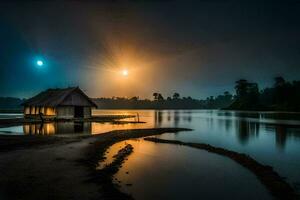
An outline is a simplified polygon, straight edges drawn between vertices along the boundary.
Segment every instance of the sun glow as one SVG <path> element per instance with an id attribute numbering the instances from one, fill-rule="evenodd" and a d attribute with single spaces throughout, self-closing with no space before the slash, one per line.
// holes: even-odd
<path id="1" fill-rule="evenodd" d="M 122 75 L 124 76 L 128 76 L 128 71 L 129 70 L 125 69 L 123 70 L 122 71 Z"/>
<path id="2" fill-rule="evenodd" d="M 114 96 L 126 96 L 130 97 L 139 95 L 151 98 L 153 88 L 155 72 L 161 61 L 161 55 L 156 57 L 156 52 L 148 52 L 136 39 L 132 34 L 119 36 L 111 34 L 111 31 L 108 32 L 100 30 L 98 35 L 102 35 L 104 37 L 99 37 L 99 43 L 104 50 L 100 52 L 95 52 L 95 56 L 92 56 L 82 71 L 87 74 L 82 76 L 84 80 L 82 80 L 86 86 L 94 95 L 111 97 Z M 162 57 L 164 61 L 167 58 Z"/>

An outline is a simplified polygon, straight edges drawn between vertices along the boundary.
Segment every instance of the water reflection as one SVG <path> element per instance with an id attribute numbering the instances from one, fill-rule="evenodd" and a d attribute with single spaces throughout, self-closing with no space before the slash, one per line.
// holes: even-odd
<path id="1" fill-rule="evenodd" d="M 228 132 L 232 126 L 232 120 L 224 120 L 225 122 L 225 124 L 224 124 L 226 132 Z"/>
<path id="2" fill-rule="evenodd" d="M 178 125 L 180 121 L 179 111 L 177 110 L 175 110 L 174 113 L 174 126 L 177 127 L 178 127 Z"/>
<path id="3" fill-rule="evenodd" d="M 283 125 L 269 126 L 269 125 L 265 128 L 270 131 L 275 132 L 276 146 L 279 150 L 284 150 L 286 147 L 287 141 L 290 139 L 294 139 L 300 138 L 300 132 L 299 128 L 290 127 L 290 126 Z"/>
<path id="4" fill-rule="evenodd" d="M 201 133 L 201 137 L 217 139 L 225 142 L 229 140 L 235 139 L 243 146 L 248 145 L 250 141 L 254 142 L 253 138 L 260 140 L 260 135 L 262 131 L 264 138 L 266 133 L 271 133 L 267 142 L 269 143 L 273 140 L 277 149 L 284 150 L 287 146 L 288 139 L 298 138 L 300 130 L 297 126 L 300 122 L 296 120 L 300 117 L 294 113 L 282 113 L 282 117 L 280 113 L 237 112 L 231 111 L 199 110 L 113 110 L 95 110 L 92 115 L 99 115 L 124 114 L 135 115 L 139 112 L 140 121 L 147 122 L 143 124 L 114 124 L 110 123 L 72 122 L 64 122 L 37 124 L 29 124 L 17 127 L 1 128 L 0 131 L 8 133 L 20 132 L 20 130 L 27 135 L 39 134 L 40 135 L 65 134 L 77 133 L 86 134 L 97 134 L 119 129 L 151 128 L 156 127 L 184 127 L 194 129 L 196 133 Z M 294 116 L 290 120 L 286 120 L 288 116 Z"/>
<path id="5" fill-rule="evenodd" d="M 186 115 L 187 113 L 187 115 L 184 119 L 190 123 L 192 122 L 192 115 L 191 117 L 192 113 L 191 111 L 187 111 Z"/>
<path id="6" fill-rule="evenodd" d="M 287 131 L 286 127 L 278 125 L 278 127 L 277 125 L 275 129 L 276 139 L 276 144 L 278 149 L 284 149 L 285 145 L 286 145 L 287 135 Z"/>
<path id="7" fill-rule="evenodd" d="M 30 124 L 23 125 L 23 131 L 25 135 L 44 135 L 63 134 L 74 134 L 80 133 L 91 134 L 92 127 L 92 123 L 90 122 L 52 122 L 50 123 Z"/>
<path id="8" fill-rule="evenodd" d="M 253 174 L 228 158 L 197 149 L 169 144 L 158 144 L 141 140 L 129 140 L 117 143 L 110 147 L 106 155 L 107 159 L 104 163 L 111 163 L 114 154 L 128 143 L 134 147 L 133 153 L 129 155 L 128 159 L 114 177 L 114 182 L 120 185 L 122 191 L 132 195 L 134 199 L 152 200 L 155 199 L 172 199 L 176 200 L 189 199 L 255 199 L 259 196 L 259 199 L 272 199 L 266 190 Z M 128 184 L 132 185 L 129 188 Z"/>
<path id="9" fill-rule="evenodd" d="M 167 111 L 167 121 L 170 122 L 171 120 L 171 112 L 169 111 Z"/>
<path id="10" fill-rule="evenodd" d="M 155 125 L 158 127 L 160 127 L 163 121 L 163 112 L 159 110 L 156 110 L 155 113 L 154 117 L 155 115 L 154 121 L 155 119 Z"/>
<path id="11" fill-rule="evenodd" d="M 242 118 L 250 118 L 265 119 L 269 119 L 284 120 L 288 120 L 292 119 L 296 120 L 300 120 L 300 116 L 299 113 L 287 112 L 259 112 L 251 111 L 253 112 L 247 111 L 218 111 L 216 112 L 217 116 L 225 116 L 227 117 L 232 116 Z"/>
<path id="12" fill-rule="evenodd" d="M 181 122 L 181 121 L 189 123 L 191 123 L 193 118 L 192 117 L 192 111 L 188 110 L 189 111 L 171 110 L 173 111 L 169 110 L 165 111 L 166 110 L 155 110 L 154 113 L 154 127 L 160 127 L 168 125 L 170 126 L 177 127 Z"/>
<path id="13" fill-rule="evenodd" d="M 246 144 L 248 142 L 249 138 L 254 136 L 256 137 L 260 136 L 259 135 L 260 126 L 259 123 L 255 122 L 251 122 L 244 120 L 239 120 L 236 124 L 236 131 L 238 138 L 241 143 L 242 144 Z"/>

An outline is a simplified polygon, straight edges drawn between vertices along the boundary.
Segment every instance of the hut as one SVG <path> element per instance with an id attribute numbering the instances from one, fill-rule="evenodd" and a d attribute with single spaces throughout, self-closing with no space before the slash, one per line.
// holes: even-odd
<path id="1" fill-rule="evenodd" d="M 70 88 L 58 89 L 49 89 L 40 93 L 37 95 L 27 100 L 22 104 L 24 107 L 24 117 L 34 117 L 41 116 L 48 118 L 66 119 L 79 118 L 87 118 L 91 117 L 91 108 L 97 108 L 97 105 L 78 87 L 68 87 Z"/>

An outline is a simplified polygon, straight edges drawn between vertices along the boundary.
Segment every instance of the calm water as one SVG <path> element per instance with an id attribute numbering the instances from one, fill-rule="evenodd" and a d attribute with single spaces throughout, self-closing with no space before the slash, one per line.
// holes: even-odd
<path id="1" fill-rule="evenodd" d="M 23 114 L 17 113 L 0 113 L 0 119 L 8 119 L 15 118 L 19 118 L 23 117 Z"/>
<path id="2" fill-rule="evenodd" d="M 150 110 L 138 111 L 106 110 L 104 114 L 112 114 L 116 113 L 131 114 L 138 112 L 142 121 L 146 121 L 146 124 L 137 126 L 150 127 L 182 127 L 195 129 L 193 131 L 165 134 L 157 137 L 164 139 L 171 139 L 189 142 L 194 142 L 207 143 L 216 146 L 248 154 L 263 164 L 274 166 L 275 170 L 287 179 L 298 192 L 300 190 L 300 114 L 295 113 L 263 112 L 240 112 L 228 111 L 206 110 L 170 110 L 156 111 Z"/>
<path id="3" fill-rule="evenodd" d="M 112 161 L 112 157 L 120 148 L 125 146 L 125 143 L 129 143 L 134 146 L 134 151 L 128 158 L 128 159 L 114 177 L 114 182 L 120 185 L 123 192 L 130 194 L 136 199 L 148 200 L 159 199 L 171 199 L 175 200 L 190 199 L 261 199 L 265 200 L 272 199 L 263 185 L 257 179 L 253 174 L 228 158 L 204 151 L 188 147 L 166 144 L 158 144 L 141 140 L 126 140 L 128 141 L 117 143 L 108 149 L 106 164 Z M 130 187 L 126 184 L 132 184 Z"/>
<path id="4" fill-rule="evenodd" d="M 76 124 L 72 123 L 54 124 L 50 124 L 42 128 L 38 127 L 27 127 L 23 126 L 0 129 L 0 131 L 7 131 L 6 134 L 11 134 L 17 132 L 20 134 L 49 134 L 80 133 L 91 134 L 102 133 L 111 130 L 133 128 L 168 127 L 181 127 L 194 129 L 193 131 L 176 133 L 177 134 L 164 134 L 158 137 L 165 139 L 171 139 L 192 142 L 196 142 L 207 143 L 216 146 L 248 154 L 263 164 L 270 165 L 283 176 L 299 191 L 300 179 L 300 115 L 295 113 L 257 112 L 241 112 L 208 110 L 165 110 L 161 111 L 147 110 L 94 110 L 93 115 L 126 114 L 134 114 L 139 113 L 140 120 L 148 123 L 144 124 L 113 125 L 109 123 L 92 123 Z M 177 158 L 182 153 L 174 154 Z"/>

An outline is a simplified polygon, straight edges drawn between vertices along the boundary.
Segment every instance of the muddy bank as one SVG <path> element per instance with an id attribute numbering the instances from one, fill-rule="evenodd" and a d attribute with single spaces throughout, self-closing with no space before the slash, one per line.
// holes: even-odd
<path id="1" fill-rule="evenodd" d="M 194 143 L 184 142 L 173 140 L 167 140 L 150 137 L 144 140 L 159 143 L 166 143 L 170 144 L 183 145 L 204 150 L 224 156 L 225 156 L 235 161 L 255 174 L 261 182 L 271 193 L 275 198 L 284 200 L 291 199 L 299 199 L 299 195 L 297 195 L 292 187 L 276 172 L 275 172 L 271 166 L 267 166 L 260 163 L 255 160 L 248 155 L 228 150 L 201 143 Z"/>
<path id="2" fill-rule="evenodd" d="M 15 135 L 0 135 L 0 153 L 2 152 L 21 149 L 31 148 L 35 148 L 39 146 L 46 145 L 54 144 L 55 143 L 59 143 L 63 144 L 67 142 L 67 139 L 63 140 L 62 138 L 50 136 L 41 136 L 19 135 L 21 136 Z M 69 139 L 69 141 L 74 141 L 74 139 Z"/>
<path id="3" fill-rule="evenodd" d="M 1 136 L 0 141 L 3 150 L 0 154 L 0 199 L 21 199 L 25 200 L 34 199 L 112 199 L 109 197 L 120 197 L 117 199 L 124 199 L 125 194 L 120 193 L 114 185 L 110 185 L 111 181 L 108 181 L 112 175 L 108 174 L 100 178 L 96 170 L 95 170 L 100 158 L 104 155 L 105 151 L 109 146 L 117 141 L 160 134 L 167 132 L 174 132 L 183 131 L 189 129 L 171 128 L 163 128 L 159 129 L 147 129 L 125 130 L 113 131 L 98 135 L 80 136 L 68 137 L 68 138 L 52 136 Z M 107 170 L 117 167 L 121 162 L 117 162 L 114 166 L 110 166 Z"/>
<path id="4" fill-rule="evenodd" d="M 118 190 L 118 185 L 114 184 L 112 179 L 114 174 L 116 174 L 121 167 L 127 157 L 133 152 L 133 148 L 131 144 L 127 144 L 124 148 L 120 149 L 116 155 L 114 157 L 114 161 L 100 170 L 97 170 L 93 172 L 93 177 L 89 181 L 94 182 L 100 185 L 104 199 L 123 199 L 121 200 L 128 199 L 133 199 L 130 195 L 123 193 Z"/>
<path id="5" fill-rule="evenodd" d="M 76 160 L 80 159 L 84 156 L 83 152 L 94 139 L 95 138 L 75 139 L 71 143 L 70 139 L 50 137 L 45 138 L 32 136 L 30 144 L 26 144 L 28 137 L 25 136 L 16 140 L 20 143 L 16 146 L 15 145 L 4 152 L 0 152 L 0 199 L 3 200 L 20 199 L 24 200 L 39 199 L 56 199 L 60 200 L 69 199 L 100 199 L 100 194 L 98 191 L 98 185 L 87 181 L 89 175 L 87 167 L 78 164 Z M 16 142 L 13 137 L 12 141 Z M 17 149 L 12 148 L 17 147 Z"/>

